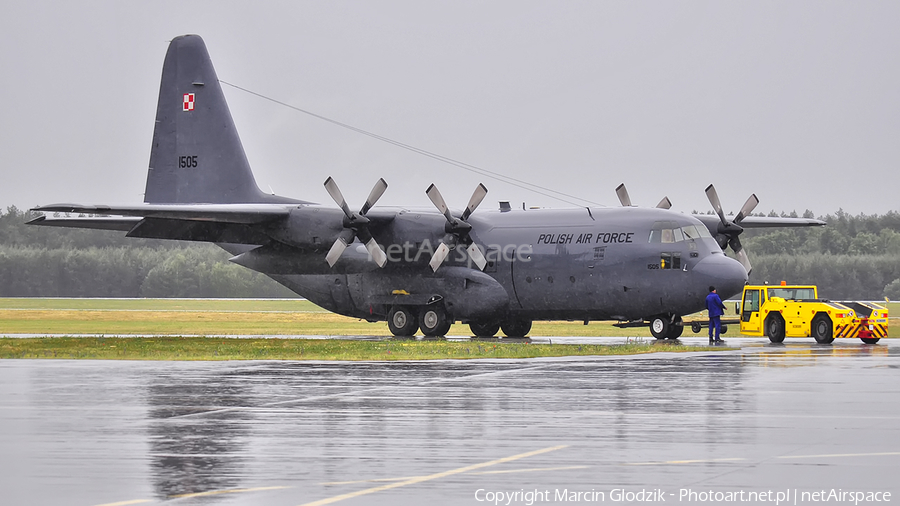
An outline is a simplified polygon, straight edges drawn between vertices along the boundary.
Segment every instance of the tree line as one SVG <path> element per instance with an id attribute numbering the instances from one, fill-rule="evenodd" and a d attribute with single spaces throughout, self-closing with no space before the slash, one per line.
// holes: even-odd
<path id="1" fill-rule="evenodd" d="M 0 209 L 0 297 L 34 296 L 57 297 L 290 297 L 295 295 L 266 276 L 230 263 L 229 254 L 211 244 L 145 239 L 129 239 L 120 232 L 28 226 L 23 223 L 36 215 L 10 206 L 5 213 Z M 840 210 L 835 213 L 818 217 L 827 223 L 827 227 L 758 229 L 747 229 L 740 237 L 754 267 L 749 280 L 755 284 L 780 282 L 817 284 L 822 298 L 878 300 L 883 297 L 900 300 L 900 213 L 892 211 L 882 215 L 850 215 Z M 796 213 L 772 213 L 768 216 L 799 217 Z M 802 217 L 815 217 L 807 210 Z"/>

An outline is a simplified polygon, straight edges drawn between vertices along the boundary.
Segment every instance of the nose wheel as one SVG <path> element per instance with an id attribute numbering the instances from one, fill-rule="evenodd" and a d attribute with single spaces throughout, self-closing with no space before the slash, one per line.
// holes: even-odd
<path id="1" fill-rule="evenodd" d="M 681 316 L 676 315 L 658 315 L 650 318 L 650 329 L 652 336 L 659 340 L 666 339 L 678 339 L 682 334 L 684 329 Z"/>

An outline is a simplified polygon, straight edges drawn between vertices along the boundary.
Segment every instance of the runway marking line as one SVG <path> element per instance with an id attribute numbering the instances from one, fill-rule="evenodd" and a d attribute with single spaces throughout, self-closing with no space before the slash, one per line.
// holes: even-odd
<path id="1" fill-rule="evenodd" d="M 195 493 L 188 493 L 168 496 L 168 499 L 174 499 L 200 497 L 227 494 L 231 494 L 262 491 L 286 489 L 293 487 L 288 486 L 271 486 L 269 487 L 243 488 L 235 489 L 227 489 L 210 491 Z M 139 499 L 109 503 L 100 504 L 95 506 L 125 506 L 153 502 L 149 499 Z"/>
<path id="2" fill-rule="evenodd" d="M 319 500 L 303 504 L 302 506 L 321 506 L 360 496 L 391 489 L 420 483 L 467 472 L 478 469 L 525 458 L 557 450 L 568 447 L 568 445 L 559 445 L 561 446 L 550 447 L 477 464 L 420 477 L 414 477 L 404 481 L 383 485 Z"/>
<path id="3" fill-rule="evenodd" d="M 716 459 L 708 459 L 686 460 L 660 461 L 654 462 L 624 463 L 621 465 L 630 466 L 641 466 L 658 465 L 681 464 L 706 463 L 717 462 L 743 461 L 748 460 L 745 458 L 720 458 Z"/>
<path id="4" fill-rule="evenodd" d="M 792 459 L 815 458 L 824 458 L 847 457 L 858 457 L 881 456 L 895 456 L 900 455 L 900 452 L 881 452 L 879 453 L 862 453 L 840 454 L 831 454 L 809 455 L 800 455 L 778 456 L 777 459 Z"/>
<path id="5" fill-rule="evenodd" d="M 591 467 L 589 466 L 565 466 L 561 467 L 534 468 L 516 469 L 510 470 L 488 471 L 476 472 L 467 474 L 480 475 L 502 474 L 521 473 L 534 472 L 553 471 L 562 470 L 583 469 Z"/>
<path id="6" fill-rule="evenodd" d="M 180 498 L 187 498 L 211 496 L 216 495 L 241 493 L 262 491 L 288 489 L 292 487 L 286 486 L 270 486 L 268 487 L 245 488 L 231 489 L 227 489 L 193 493 L 182 494 L 167 496 L 171 499 Z"/>
<path id="7" fill-rule="evenodd" d="M 150 502 L 153 500 L 147 499 L 138 499 L 136 500 L 130 500 L 110 503 L 106 503 L 95 506 L 125 506 Z"/>
<path id="8" fill-rule="evenodd" d="M 392 482 L 403 481 L 417 478 L 421 478 L 423 476 L 411 476 L 407 477 L 383 478 L 362 480 L 346 481 L 324 482 L 318 484 L 327 486 L 338 485 L 343 485 L 363 483 L 378 482 Z"/>
<path id="9" fill-rule="evenodd" d="M 464 474 L 479 475 L 504 474 L 549 471 L 580 469 L 588 468 L 591 466 L 566 466 L 562 467 L 530 468 L 507 470 L 474 472 Z M 395 482 L 418 478 L 418 476 L 412 476 L 410 477 L 382 478 L 375 479 L 346 481 L 324 482 L 318 484 L 327 486 L 377 482 Z"/>

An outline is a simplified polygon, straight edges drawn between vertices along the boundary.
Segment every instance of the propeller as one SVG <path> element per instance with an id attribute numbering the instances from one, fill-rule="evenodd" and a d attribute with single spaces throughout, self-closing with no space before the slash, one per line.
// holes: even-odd
<path id="1" fill-rule="evenodd" d="M 615 190 L 618 198 L 620 202 L 622 207 L 631 207 L 632 203 L 624 183 L 621 183 Z"/>
<path id="2" fill-rule="evenodd" d="M 621 183 L 616 189 L 616 193 L 620 202 L 623 207 L 629 207 L 633 205 L 624 183 Z M 669 209 L 672 205 L 668 197 L 663 197 L 663 199 L 657 204 L 657 208 L 665 209 Z"/>
<path id="3" fill-rule="evenodd" d="M 448 223 L 444 226 L 446 233 L 438 247 L 435 251 L 429 264 L 435 273 L 452 250 L 460 244 L 468 245 L 466 250 L 471 260 L 478 266 L 479 270 L 483 270 L 487 262 L 482 252 L 472 240 L 469 234 L 472 227 L 467 220 L 486 196 L 488 190 L 483 184 L 479 184 L 473 193 L 465 210 L 460 218 L 455 218 L 450 212 L 441 194 L 435 185 L 431 184 L 425 192 L 435 206 L 446 218 Z"/>
<path id="4" fill-rule="evenodd" d="M 368 226 L 370 222 L 366 215 L 385 191 L 388 185 L 382 178 L 377 181 L 361 209 L 358 213 L 352 213 L 334 179 L 329 176 L 324 185 L 329 194 L 342 210 L 345 215 L 343 222 L 344 229 L 340 234 L 326 256 L 329 266 L 333 267 L 343 252 L 357 236 L 364 243 L 370 255 L 379 267 L 383 268 L 387 261 L 386 255 L 369 231 Z"/>
<path id="5" fill-rule="evenodd" d="M 752 267 L 746 252 L 743 248 L 738 236 L 743 232 L 740 222 L 749 215 L 753 210 L 758 205 L 759 201 L 755 194 L 751 194 L 735 218 L 730 222 L 726 219 L 717 192 L 711 183 L 705 191 L 710 202 L 716 213 L 720 217 L 721 224 L 717 227 L 716 240 L 721 248 L 724 250 L 726 246 L 730 246 L 734 252 L 737 259 L 744 267 L 749 274 Z"/>

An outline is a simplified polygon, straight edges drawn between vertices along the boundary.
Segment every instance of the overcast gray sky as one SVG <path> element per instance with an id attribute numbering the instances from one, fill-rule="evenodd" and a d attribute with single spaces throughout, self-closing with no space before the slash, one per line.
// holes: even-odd
<path id="1" fill-rule="evenodd" d="M 749 2 L 321 1 L 2 2 L 0 21 L 0 168 L 0 207 L 58 203 L 141 203 L 161 71 L 168 39 L 191 32 L 204 37 L 220 79 L 302 108 L 444 156 L 607 205 L 617 205 L 614 187 L 625 181 L 636 204 L 653 206 L 665 194 L 681 212 L 710 209 L 702 189 L 714 182 L 727 211 L 737 211 L 751 192 L 759 195 L 761 211 L 881 213 L 900 208 L 900 2 Z M 287 196 L 330 203 L 321 182 L 333 175 L 350 201 L 361 204 L 375 180 L 383 176 L 390 186 L 380 204 L 431 206 L 423 190 L 434 181 L 453 207 L 463 207 L 477 182 L 490 189 L 485 208 L 501 200 L 558 208 L 571 205 L 414 154 L 226 87 L 226 95 L 260 188 Z"/>

